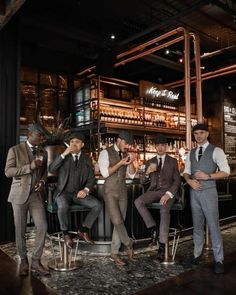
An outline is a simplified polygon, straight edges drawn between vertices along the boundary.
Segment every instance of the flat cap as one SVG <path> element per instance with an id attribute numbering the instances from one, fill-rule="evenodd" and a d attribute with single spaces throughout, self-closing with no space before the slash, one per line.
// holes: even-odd
<path id="1" fill-rule="evenodd" d="M 39 124 L 37 123 L 33 123 L 28 125 L 28 130 L 31 132 L 37 132 L 42 134 L 46 133 L 45 132 L 44 128 Z"/>
<path id="2" fill-rule="evenodd" d="M 155 142 L 157 144 L 167 144 L 168 142 L 168 140 L 164 135 L 160 134 L 156 137 Z"/>
<path id="3" fill-rule="evenodd" d="M 85 142 L 85 136 L 81 133 L 77 132 L 74 132 L 70 133 L 66 139 L 69 141 L 74 138 L 76 138 L 82 141 L 83 142 Z"/>
<path id="4" fill-rule="evenodd" d="M 133 137 L 132 133 L 129 132 L 125 130 L 121 130 L 118 135 L 119 138 L 125 140 L 127 144 L 131 144 L 129 145 L 133 144 Z"/>
<path id="5" fill-rule="evenodd" d="M 193 126 L 192 130 L 193 132 L 197 130 L 203 130 L 208 131 L 208 126 L 206 124 L 202 123 L 200 123 L 196 124 L 195 126 Z"/>

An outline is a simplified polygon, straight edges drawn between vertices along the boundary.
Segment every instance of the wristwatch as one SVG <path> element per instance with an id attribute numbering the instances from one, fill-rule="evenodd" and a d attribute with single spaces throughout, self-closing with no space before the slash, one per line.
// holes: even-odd
<path id="1" fill-rule="evenodd" d="M 207 179 L 211 179 L 212 178 L 211 174 L 208 174 L 208 176 L 209 178 Z"/>

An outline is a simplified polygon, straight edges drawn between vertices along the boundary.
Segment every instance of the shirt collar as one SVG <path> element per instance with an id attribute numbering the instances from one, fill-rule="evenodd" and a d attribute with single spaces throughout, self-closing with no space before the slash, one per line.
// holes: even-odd
<path id="1" fill-rule="evenodd" d="M 79 153 L 72 153 L 73 159 L 77 154 L 78 158 L 79 158 L 81 154 L 81 150 Z"/>
<path id="2" fill-rule="evenodd" d="M 37 148 L 39 146 L 34 146 L 27 140 L 26 142 L 29 147 L 31 148 L 36 147 Z"/>
<path id="3" fill-rule="evenodd" d="M 203 144 L 203 145 L 198 145 L 198 149 L 202 146 L 203 148 L 203 150 L 205 150 L 209 144 L 208 140 L 207 142 Z"/>
<path id="4" fill-rule="evenodd" d="M 115 142 L 114 144 L 114 148 L 118 153 L 120 150 L 117 146 Z"/>
<path id="5" fill-rule="evenodd" d="M 166 156 L 166 152 L 164 155 L 157 155 L 159 154 L 156 155 L 157 159 L 158 161 L 161 157 L 163 162 L 164 161 Z"/>

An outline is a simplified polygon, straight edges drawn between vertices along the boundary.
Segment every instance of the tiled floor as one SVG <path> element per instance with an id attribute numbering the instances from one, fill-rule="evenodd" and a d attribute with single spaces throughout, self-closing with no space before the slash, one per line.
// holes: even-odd
<path id="1" fill-rule="evenodd" d="M 58 294 L 108 294 L 131 294 L 150 285 L 156 284 L 186 271 L 179 263 L 167 267 L 160 264 L 156 258 L 156 250 L 153 248 L 140 249 L 135 251 L 135 260 L 127 264 L 129 265 L 122 267 L 118 267 L 110 260 L 109 255 L 95 255 L 95 253 L 90 253 L 80 252 L 79 258 L 82 265 L 76 271 L 62 272 L 51 271 L 51 278 L 41 277 L 40 279 L 43 283 L 51 288 Z M 222 227 L 222 232 L 224 243 L 224 248 L 226 255 L 236 251 L 236 222 L 228 226 Z M 182 239 L 177 252 L 177 261 L 181 261 L 182 258 L 191 253 L 193 248 L 191 237 L 186 237 Z M 17 260 L 14 243 L 4 245 L 0 246 L 2 250 L 14 259 Z M 46 264 L 52 256 L 49 242 L 47 241 L 42 261 Z M 34 234 L 29 232 L 27 241 L 30 257 L 30 250 L 34 241 Z M 214 258 L 209 254 L 202 263 L 208 262 Z"/>

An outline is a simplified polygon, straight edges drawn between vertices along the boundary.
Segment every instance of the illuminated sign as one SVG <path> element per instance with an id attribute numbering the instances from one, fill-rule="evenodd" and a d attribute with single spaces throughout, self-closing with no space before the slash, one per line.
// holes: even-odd
<path id="1" fill-rule="evenodd" d="M 180 99 L 179 98 L 179 93 L 175 93 L 172 91 L 170 91 L 166 89 L 159 89 L 155 87 L 151 86 L 153 87 L 151 87 L 146 90 L 146 94 L 149 95 L 153 96 L 154 97 L 165 97 L 169 99 L 176 100 Z"/>

